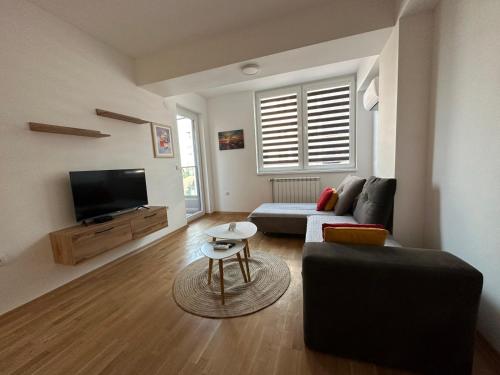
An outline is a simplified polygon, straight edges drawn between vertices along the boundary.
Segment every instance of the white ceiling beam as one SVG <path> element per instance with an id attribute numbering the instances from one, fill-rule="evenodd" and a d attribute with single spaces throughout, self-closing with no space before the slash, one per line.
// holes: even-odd
<path id="1" fill-rule="evenodd" d="M 189 43 L 183 43 L 147 56 L 136 58 L 136 80 L 139 85 L 143 85 L 183 76 L 240 62 L 260 58 L 278 53 L 394 26 L 396 19 L 396 0 L 335 0 L 278 18 L 273 18 L 263 23 L 256 24 L 236 31 L 201 37 Z"/>
<path id="2" fill-rule="evenodd" d="M 167 97 L 192 92 L 203 92 L 214 88 L 254 81 L 273 76 L 302 71 L 306 69 L 331 66 L 338 63 L 345 62 L 379 54 L 391 33 L 392 27 L 378 30 L 295 49 L 251 60 L 259 65 L 261 69 L 258 75 L 250 76 L 243 75 L 240 69 L 243 63 L 230 64 L 225 66 L 207 70 L 144 85 L 142 87 L 161 96 Z M 336 66 L 331 69 L 338 68 L 342 71 L 348 72 L 347 67 Z M 316 74 L 322 74 L 326 69 L 322 69 Z M 313 77 L 315 72 L 310 72 Z M 297 79 L 296 73 L 293 79 Z"/>

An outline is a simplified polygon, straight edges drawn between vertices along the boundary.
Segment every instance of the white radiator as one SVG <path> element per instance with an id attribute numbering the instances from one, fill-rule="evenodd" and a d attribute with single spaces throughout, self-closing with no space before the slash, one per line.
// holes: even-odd
<path id="1" fill-rule="evenodd" d="M 320 177 L 298 177 L 296 178 L 271 178 L 270 180 L 272 187 L 272 198 L 274 203 L 311 203 L 316 202 L 318 195 L 319 197 L 321 183 L 320 182 Z"/>

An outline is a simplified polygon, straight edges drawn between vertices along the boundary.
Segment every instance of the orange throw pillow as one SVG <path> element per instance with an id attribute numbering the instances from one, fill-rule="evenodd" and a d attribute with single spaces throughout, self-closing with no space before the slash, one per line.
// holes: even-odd
<path id="1" fill-rule="evenodd" d="M 326 242 L 333 242 L 345 244 L 362 245 L 367 245 L 384 246 L 387 235 L 387 230 L 376 228 L 336 228 L 328 227 L 324 229 L 323 237 Z"/>
<path id="2" fill-rule="evenodd" d="M 324 210 L 326 205 L 330 199 L 333 193 L 333 189 L 330 187 L 326 187 L 322 192 L 317 202 L 317 206 L 316 210 L 318 211 L 322 211 Z"/>
<path id="3" fill-rule="evenodd" d="M 329 200 L 325 206 L 324 209 L 324 211 L 330 211 L 334 209 L 335 205 L 336 204 L 339 197 L 339 195 L 335 189 L 333 187 L 332 189 L 332 194 Z"/>

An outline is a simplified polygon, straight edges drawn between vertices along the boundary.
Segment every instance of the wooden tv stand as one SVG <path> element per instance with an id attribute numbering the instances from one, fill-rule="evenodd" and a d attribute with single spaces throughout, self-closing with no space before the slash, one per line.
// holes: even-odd
<path id="1" fill-rule="evenodd" d="M 84 225 L 77 225 L 50 233 L 50 238 L 55 262 L 60 264 L 73 265 L 123 244 L 145 236 L 168 226 L 167 207 L 157 206 L 150 206 L 149 209 L 140 209 L 117 216 L 113 220 L 103 223 Z"/>

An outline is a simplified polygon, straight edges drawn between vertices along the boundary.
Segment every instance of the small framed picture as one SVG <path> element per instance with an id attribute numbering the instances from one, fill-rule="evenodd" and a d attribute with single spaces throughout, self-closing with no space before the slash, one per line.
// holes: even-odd
<path id="1" fill-rule="evenodd" d="M 153 137 L 154 153 L 156 158 L 174 158 L 173 143 L 173 137 L 172 128 L 169 126 L 155 123 L 151 123 L 152 137 Z"/>
<path id="2" fill-rule="evenodd" d="M 244 148 L 244 138 L 243 129 L 239 129 L 241 130 L 236 130 L 219 132 L 218 134 L 219 146 L 219 150 L 228 150 L 239 149 Z"/>

